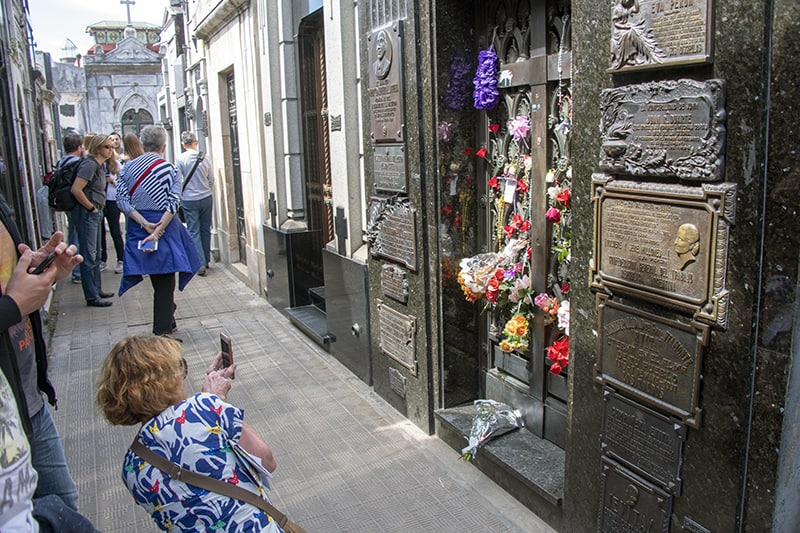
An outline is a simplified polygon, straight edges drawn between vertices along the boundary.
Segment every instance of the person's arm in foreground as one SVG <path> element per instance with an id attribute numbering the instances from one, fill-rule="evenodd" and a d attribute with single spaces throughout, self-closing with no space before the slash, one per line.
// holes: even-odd
<path id="1" fill-rule="evenodd" d="M 218 395 L 223 401 L 227 401 L 227 394 L 231 388 L 231 384 L 228 378 L 235 373 L 236 363 L 226 368 L 222 368 L 222 354 L 220 351 L 209 366 L 201 391 Z M 268 472 L 274 472 L 277 466 L 272 450 L 252 426 L 243 421 L 242 431 L 239 442 L 242 448 L 253 455 L 261 459 L 262 465 Z"/>

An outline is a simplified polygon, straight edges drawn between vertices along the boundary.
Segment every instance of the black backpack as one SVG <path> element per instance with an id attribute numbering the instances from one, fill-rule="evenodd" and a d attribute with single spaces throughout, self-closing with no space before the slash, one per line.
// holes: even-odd
<path id="1" fill-rule="evenodd" d="M 54 169 L 48 184 L 48 201 L 49 207 L 55 211 L 70 211 L 77 205 L 77 201 L 70 191 L 82 160 L 81 158 L 76 157 Z"/>

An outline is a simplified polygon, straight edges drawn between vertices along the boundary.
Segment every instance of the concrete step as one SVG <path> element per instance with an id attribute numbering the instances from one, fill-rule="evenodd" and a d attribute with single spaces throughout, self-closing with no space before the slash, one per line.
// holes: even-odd
<path id="1" fill-rule="evenodd" d="M 561 530 L 564 483 L 565 454 L 563 450 L 551 442 L 538 437 L 526 429 L 519 429 L 493 439 L 478 449 L 472 464 L 519 501 L 557 530 Z M 466 445 L 475 412 L 474 406 L 471 404 L 435 411 L 436 435 L 459 452 Z"/>
<path id="2" fill-rule="evenodd" d="M 334 334 L 328 332 L 326 316 L 325 312 L 314 304 L 284 309 L 286 315 L 293 324 L 300 329 L 315 342 L 327 350 L 331 342 L 335 342 L 336 338 Z"/>

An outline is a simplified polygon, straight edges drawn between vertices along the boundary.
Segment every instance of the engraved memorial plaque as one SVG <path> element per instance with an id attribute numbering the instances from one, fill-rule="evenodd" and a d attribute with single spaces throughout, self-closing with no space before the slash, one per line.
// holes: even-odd
<path id="1" fill-rule="evenodd" d="M 389 382 L 391 390 L 392 390 L 402 398 L 406 398 L 406 387 L 407 379 L 400 371 L 395 368 L 388 368 L 389 378 Z"/>
<path id="2" fill-rule="evenodd" d="M 368 89 L 370 125 L 370 134 L 373 142 L 400 142 L 404 140 L 403 60 L 402 39 L 402 21 L 398 20 L 367 35 L 368 59 Z"/>
<path id="3" fill-rule="evenodd" d="M 704 82 L 683 79 L 632 85 L 603 90 L 600 97 L 601 115 L 601 147 L 599 164 L 602 169 L 614 174 L 626 174 L 640 177 L 655 176 L 707 182 L 721 180 L 724 175 L 725 121 L 725 82 L 715 78 Z"/>
<path id="4" fill-rule="evenodd" d="M 596 381 L 628 394 L 645 404 L 680 418 L 686 424 L 695 428 L 700 428 L 699 389 L 703 350 L 708 343 L 709 327 L 696 322 L 688 324 L 666 319 L 610 300 L 607 295 L 598 294 L 596 302 L 598 313 L 598 356 L 594 369 Z"/>
<path id="5" fill-rule="evenodd" d="M 682 457 L 682 446 L 686 436 L 686 426 L 677 423 L 668 417 L 628 399 L 607 388 L 604 390 L 605 406 L 603 430 L 601 447 L 604 455 L 611 457 L 641 475 L 651 478 L 676 496 L 680 494 L 681 481 L 680 476 Z"/>
<path id="6" fill-rule="evenodd" d="M 379 345 L 382 352 L 410 370 L 413 376 L 417 376 L 417 364 L 415 356 L 415 346 L 416 318 L 412 316 L 403 314 L 383 304 L 382 300 L 378 299 L 377 304 L 379 315 Z"/>
<path id="7" fill-rule="evenodd" d="M 368 223 L 367 236 L 371 255 L 384 257 L 398 262 L 416 272 L 416 242 L 415 211 L 408 198 L 398 197 L 373 198 L 370 203 L 370 218 Z"/>
<path id="8" fill-rule="evenodd" d="M 374 149 L 374 185 L 376 190 L 403 193 L 407 193 L 406 166 L 405 150 L 403 145 L 377 145 Z"/>
<path id="9" fill-rule="evenodd" d="M 727 310 L 729 298 L 726 282 L 729 229 L 734 222 L 736 184 L 703 184 L 697 187 L 615 180 L 606 175 L 594 174 L 592 187 L 595 210 L 594 243 L 594 262 L 591 266 L 592 286 L 611 293 L 618 290 L 652 301 L 692 311 L 697 319 L 709 322 L 723 329 L 727 327 Z"/>
<path id="10" fill-rule="evenodd" d="M 672 507 L 672 498 L 669 494 L 612 461 L 604 457 L 602 466 L 603 498 L 601 503 L 598 530 L 604 533 L 629 533 L 640 532 L 663 533 L 669 532 Z"/>
<path id="11" fill-rule="evenodd" d="M 384 295 L 402 303 L 407 305 L 409 294 L 409 287 L 407 277 L 407 273 L 404 269 L 394 265 L 384 264 L 381 268 L 381 288 Z"/>
<path id="12" fill-rule="evenodd" d="M 610 72 L 637 70 L 710 62 L 713 54 L 713 19 L 712 0 L 648 0 L 626 1 L 616 0 L 613 4 L 611 15 L 612 29 Z"/>

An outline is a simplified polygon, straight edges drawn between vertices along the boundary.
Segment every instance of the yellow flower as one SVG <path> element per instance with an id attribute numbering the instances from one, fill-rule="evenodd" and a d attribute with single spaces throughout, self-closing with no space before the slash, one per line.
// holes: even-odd
<path id="1" fill-rule="evenodd" d="M 509 353 L 513 351 L 514 349 L 510 342 L 508 340 L 504 339 L 504 340 L 500 342 L 499 347 L 503 352 Z"/>

